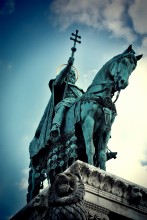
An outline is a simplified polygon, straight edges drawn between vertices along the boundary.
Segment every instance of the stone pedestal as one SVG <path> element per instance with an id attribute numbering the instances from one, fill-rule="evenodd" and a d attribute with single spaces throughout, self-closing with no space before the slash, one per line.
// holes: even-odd
<path id="1" fill-rule="evenodd" d="M 87 219 L 96 220 L 100 219 L 107 220 L 116 219 L 123 220 L 127 219 L 140 220 L 147 220 L 147 189 L 138 185 L 111 174 L 88 164 L 80 161 L 76 161 L 73 165 L 68 168 L 65 172 L 69 172 L 74 173 L 75 167 L 79 166 L 80 173 L 85 187 L 84 206 L 87 211 L 88 215 L 87 214 Z M 46 219 L 45 217 L 48 207 L 48 193 L 49 189 L 48 187 L 43 191 L 13 217 L 12 216 L 11 220 L 41 220 Z"/>

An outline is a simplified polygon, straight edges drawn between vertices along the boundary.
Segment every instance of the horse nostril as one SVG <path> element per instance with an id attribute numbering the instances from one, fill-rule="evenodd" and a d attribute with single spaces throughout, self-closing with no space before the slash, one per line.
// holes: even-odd
<path id="1" fill-rule="evenodd" d="M 124 84 L 125 81 L 123 80 L 121 80 L 121 84 Z"/>

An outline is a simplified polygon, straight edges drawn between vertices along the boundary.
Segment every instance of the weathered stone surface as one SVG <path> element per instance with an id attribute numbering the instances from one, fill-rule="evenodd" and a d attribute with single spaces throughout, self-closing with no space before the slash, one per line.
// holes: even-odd
<path id="1" fill-rule="evenodd" d="M 49 219 L 52 220 L 58 219 L 59 220 L 65 219 L 76 220 L 88 220 L 87 213 L 85 208 L 83 204 L 84 200 L 85 190 L 84 184 L 78 171 L 79 170 L 77 170 L 74 175 L 73 172 L 65 172 L 57 175 L 55 178 L 54 182 L 49 190 L 48 203 L 48 208 L 45 220 Z"/>
<path id="2" fill-rule="evenodd" d="M 100 219 L 107 220 L 116 219 L 123 220 L 127 219 L 140 220 L 147 220 L 147 189 L 138 185 L 102 170 L 86 163 L 80 161 L 76 161 L 73 165 L 68 168 L 65 172 L 73 173 L 76 172 L 77 166 L 79 167 L 79 171 L 81 175 L 82 180 L 84 184 L 85 188 L 84 206 L 87 211 L 87 218 L 93 220 Z M 48 208 L 48 187 L 42 192 L 33 200 L 12 218 L 11 220 L 24 220 L 22 219 L 29 220 L 39 220 L 44 219 Z"/>

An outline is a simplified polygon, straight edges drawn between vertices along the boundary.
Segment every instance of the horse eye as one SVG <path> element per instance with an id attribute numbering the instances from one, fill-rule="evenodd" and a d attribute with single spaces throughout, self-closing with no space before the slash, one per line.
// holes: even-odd
<path id="1" fill-rule="evenodd" d="M 123 64 L 128 66 L 128 62 L 124 59 L 122 62 Z"/>
<path id="2" fill-rule="evenodd" d="M 132 69 L 134 70 L 135 68 L 134 64 Z"/>
<path id="3" fill-rule="evenodd" d="M 122 61 L 123 64 L 126 64 L 126 60 L 124 58 Z"/>

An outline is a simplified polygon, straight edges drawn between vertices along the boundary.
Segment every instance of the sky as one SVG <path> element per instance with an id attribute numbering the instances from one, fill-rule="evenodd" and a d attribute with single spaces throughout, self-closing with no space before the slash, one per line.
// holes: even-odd
<path id="1" fill-rule="evenodd" d="M 0 220 L 7 220 L 21 209 L 26 203 L 27 186 L 29 166 L 29 144 L 33 138 L 36 129 L 50 97 L 50 92 L 48 86 L 49 79 L 55 78 L 57 69 L 61 64 L 65 64 L 70 56 L 73 43 L 70 39 L 70 34 L 78 28 L 82 43 L 78 45 L 74 64 L 80 73 L 79 79 L 77 85 L 86 91 L 99 69 L 110 59 L 114 56 L 123 52 L 131 43 L 137 54 L 143 54 L 143 58 L 138 63 L 137 67 L 130 77 L 129 86 L 120 93 L 120 97 L 116 103 L 117 112 L 117 116 L 112 127 L 112 137 L 108 144 L 110 150 L 119 152 L 116 160 L 113 159 L 107 162 L 107 171 L 120 177 L 147 188 L 147 76 L 147 15 L 146 11 L 147 5 L 147 0 L 90 0 L 26 0 L 0 0 L 0 100 L 1 104 L 0 113 L 0 153 L 1 157 L 0 164 Z"/>

